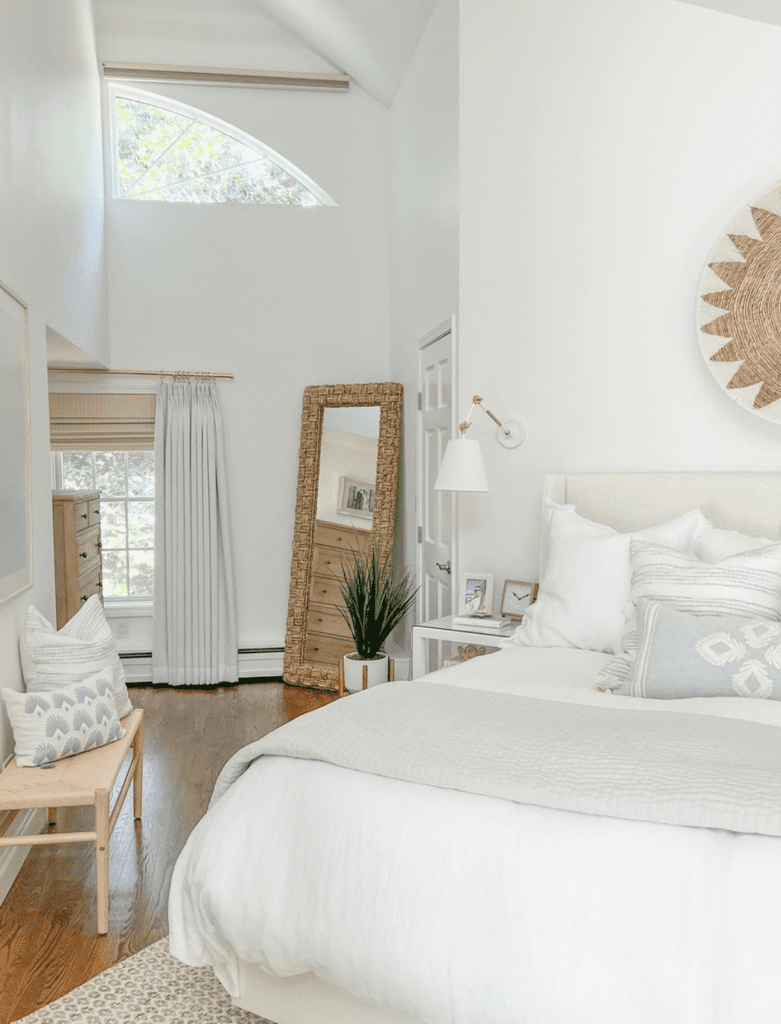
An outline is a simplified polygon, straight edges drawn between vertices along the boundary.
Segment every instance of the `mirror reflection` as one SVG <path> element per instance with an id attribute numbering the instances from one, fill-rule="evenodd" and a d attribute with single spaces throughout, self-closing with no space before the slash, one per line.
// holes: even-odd
<path id="1" fill-rule="evenodd" d="M 317 520 L 367 531 L 372 530 L 375 501 L 380 412 L 380 406 L 324 408 L 317 499 Z"/>

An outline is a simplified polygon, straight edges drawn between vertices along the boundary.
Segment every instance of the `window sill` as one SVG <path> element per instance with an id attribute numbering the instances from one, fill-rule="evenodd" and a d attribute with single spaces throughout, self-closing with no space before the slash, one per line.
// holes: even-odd
<path id="1" fill-rule="evenodd" d="M 151 617 L 153 612 L 153 603 L 151 600 L 145 601 L 111 601 L 107 599 L 104 602 L 104 612 L 107 619 L 116 618 L 141 617 Z"/>

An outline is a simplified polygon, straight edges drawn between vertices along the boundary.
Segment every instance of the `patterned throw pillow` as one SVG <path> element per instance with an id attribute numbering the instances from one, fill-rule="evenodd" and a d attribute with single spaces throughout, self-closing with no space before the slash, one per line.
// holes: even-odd
<path id="1" fill-rule="evenodd" d="M 7 688 L 0 689 L 10 720 L 14 736 L 16 765 L 34 767 L 113 742 L 126 734 L 118 720 L 110 671 L 103 670 L 74 685 L 43 691 L 18 692 Z"/>
<path id="2" fill-rule="evenodd" d="M 706 564 L 693 556 L 655 544 L 633 540 L 630 546 L 630 560 L 632 575 L 627 623 L 622 640 L 622 652 L 608 662 L 597 677 L 595 688 L 628 695 L 638 644 L 638 636 L 634 613 L 636 602 L 643 599 L 662 602 L 693 615 L 734 615 L 744 618 L 766 618 L 776 621 L 781 620 L 781 544 L 731 556 L 715 564 Z"/>
<path id="3" fill-rule="evenodd" d="M 692 615 L 660 602 L 641 600 L 637 606 L 638 647 L 631 680 L 613 691 L 639 697 L 669 699 L 716 696 L 781 699 L 781 622 L 765 618 L 745 618 L 734 615 Z"/>
<path id="4" fill-rule="evenodd" d="M 124 670 L 119 659 L 115 640 L 98 596 L 94 594 L 76 614 L 58 631 L 33 605 L 28 608 L 20 647 L 25 684 L 28 690 L 42 691 L 80 682 L 87 676 L 106 668 L 110 669 L 118 717 L 123 718 L 133 710 L 126 687 Z"/>

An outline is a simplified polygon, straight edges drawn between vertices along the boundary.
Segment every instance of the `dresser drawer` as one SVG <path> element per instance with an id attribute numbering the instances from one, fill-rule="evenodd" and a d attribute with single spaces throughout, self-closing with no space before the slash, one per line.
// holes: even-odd
<path id="1" fill-rule="evenodd" d="M 342 551 L 338 549 L 321 547 L 315 549 L 312 574 L 325 577 L 333 582 L 337 579 L 341 580 L 343 567 L 348 568 L 353 565 L 353 554 L 349 551 Z"/>
<path id="2" fill-rule="evenodd" d="M 310 594 L 310 599 L 313 603 L 335 607 L 343 605 L 339 580 L 327 577 L 321 577 L 313 576 L 312 587 Z"/>
<path id="3" fill-rule="evenodd" d="M 314 545 L 322 545 L 349 551 L 362 552 L 368 551 L 371 546 L 371 530 L 362 531 L 319 520 L 315 523 Z"/>
<path id="4" fill-rule="evenodd" d="M 80 532 L 76 538 L 76 546 L 77 570 L 80 577 L 90 570 L 99 565 L 101 555 L 100 540 L 100 526 L 94 526 L 89 530 Z"/>
<path id="5" fill-rule="evenodd" d="M 102 575 L 100 563 L 93 568 L 86 571 L 78 576 L 75 587 L 71 588 L 67 595 L 67 617 L 69 618 L 76 614 L 88 599 L 95 594 L 102 596 Z"/>
<path id="6" fill-rule="evenodd" d="M 307 625 L 308 634 L 313 633 L 328 634 L 329 636 L 351 638 L 350 631 L 346 621 L 337 609 L 312 605 L 309 610 Z"/>
<path id="7" fill-rule="evenodd" d="M 354 647 L 352 640 L 322 636 L 312 634 L 308 636 L 305 648 L 304 661 L 330 666 L 337 666 L 344 655 L 353 651 Z"/>

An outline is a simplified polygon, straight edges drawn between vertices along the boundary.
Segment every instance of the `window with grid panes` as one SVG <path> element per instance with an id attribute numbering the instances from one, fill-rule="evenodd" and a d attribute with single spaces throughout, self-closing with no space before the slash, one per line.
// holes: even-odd
<path id="1" fill-rule="evenodd" d="M 151 602 L 153 594 L 154 536 L 154 451 L 89 452 L 85 451 L 55 452 L 55 489 L 98 490 L 101 495 L 101 532 L 103 575 L 103 596 L 105 602 L 131 600 Z"/>

